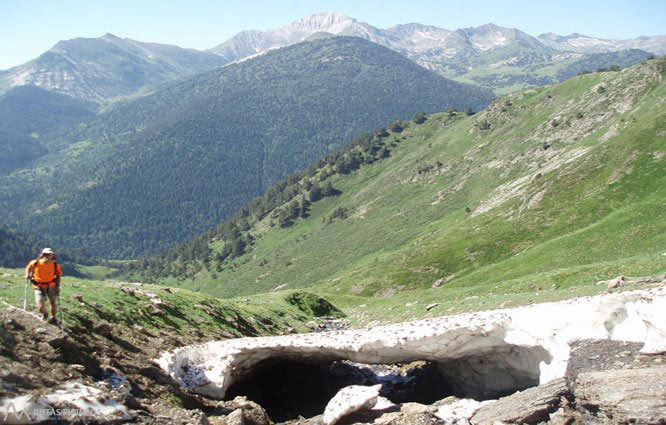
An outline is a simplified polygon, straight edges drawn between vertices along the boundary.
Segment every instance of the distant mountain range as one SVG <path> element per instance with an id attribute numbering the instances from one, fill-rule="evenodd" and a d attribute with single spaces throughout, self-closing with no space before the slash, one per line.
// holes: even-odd
<path id="1" fill-rule="evenodd" d="M 99 38 L 78 38 L 60 42 L 36 59 L 25 64 L 0 72 L 0 94 L 14 86 L 32 85 L 77 98 L 101 103 L 120 98 L 148 92 L 160 86 L 221 66 L 258 55 L 279 47 L 332 35 L 360 37 L 399 52 L 424 67 L 447 77 L 493 89 L 498 95 L 528 87 L 545 85 L 566 80 L 581 70 L 594 70 L 615 65 L 623 68 L 642 61 L 651 54 L 660 55 L 666 53 L 666 36 L 642 37 L 630 40 L 607 40 L 575 34 L 564 37 L 550 33 L 535 38 L 517 29 L 488 24 L 479 27 L 450 30 L 414 23 L 380 29 L 337 13 L 321 13 L 306 17 L 276 29 L 265 31 L 244 31 L 206 52 L 160 44 L 140 42 L 107 34 Z"/>
<path id="2" fill-rule="evenodd" d="M 550 36 L 540 40 L 517 29 L 488 24 L 475 28 L 465 28 L 454 31 L 415 23 L 396 26 L 383 30 L 340 14 L 323 13 L 309 16 L 282 27 L 264 32 L 256 31 L 244 31 L 210 50 L 230 61 L 237 61 L 276 48 L 303 41 L 316 34 L 324 33 L 360 37 L 395 50 L 425 67 L 450 78 L 491 88 L 501 94 L 527 87 L 550 84 L 572 78 L 580 69 L 595 70 L 592 66 L 606 67 L 616 65 L 622 68 L 642 61 L 652 53 L 663 52 L 666 47 L 666 37 L 642 38 L 635 42 L 616 43 L 613 50 L 608 42 L 605 49 L 591 49 L 587 51 L 568 49 L 565 43 L 553 43 Z M 612 54 L 627 49 L 635 49 L 630 53 Z M 607 53 L 607 56 L 587 56 L 593 53 Z M 648 51 L 634 50 L 643 48 Z"/>
<path id="3" fill-rule="evenodd" d="M 0 92 L 5 91 L 14 86 L 32 85 L 55 92 L 90 101 L 99 102 L 144 91 L 215 68 L 228 62 L 219 56 L 211 53 L 167 45 L 141 42 L 129 39 L 122 39 L 111 34 L 107 34 L 99 38 L 78 38 L 59 42 L 52 48 L 34 60 L 5 71 L 0 72 Z"/>
<path id="4" fill-rule="evenodd" d="M 160 251 L 206 230 L 255 197 L 263 195 L 266 188 L 367 131 L 383 126 L 398 118 L 409 119 L 420 111 L 430 112 L 452 108 L 481 110 L 495 97 L 490 90 L 451 81 L 421 67 L 392 50 L 356 37 L 334 37 L 286 47 L 248 60 L 205 73 L 118 106 L 41 143 L 50 152 L 25 168 L 0 178 L 0 209 L 12 227 L 46 236 L 65 246 L 82 247 L 107 257 L 126 258 Z"/>
<path id="5" fill-rule="evenodd" d="M 562 36 L 552 33 L 538 35 L 539 40 L 546 45 L 562 51 L 568 51 L 582 53 L 601 53 L 614 52 L 629 49 L 640 49 L 658 55 L 666 54 L 666 36 L 653 36 L 651 37 L 643 36 L 632 39 L 621 40 L 605 39 L 597 38 L 575 33 L 567 36 Z"/>

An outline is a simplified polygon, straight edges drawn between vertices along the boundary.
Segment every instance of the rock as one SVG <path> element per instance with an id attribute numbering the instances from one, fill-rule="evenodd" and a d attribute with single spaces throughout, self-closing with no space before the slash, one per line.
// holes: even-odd
<path id="1" fill-rule="evenodd" d="M 411 402 L 407 402 L 409 403 L 403 403 L 400 408 L 400 411 L 404 413 L 423 413 L 428 412 L 433 409 L 429 406 L 419 403 Z"/>
<path id="2" fill-rule="evenodd" d="M 249 400 L 243 396 L 238 396 L 230 401 L 225 401 L 218 403 L 218 406 L 231 411 L 242 410 L 243 423 L 249 425 L 270 425 L 270 420 L 265 410 L 258 404 Z"/>
<path id="3" fill-rule="evenodd" d="M 50 326 L 46 329 L 42 328 L 36 328 L 35 331 L 43 330 L 42 335 L 38 338 L 46 342 L 47 344 L 56 349 L 67 349 L 71 345 L 67 334 L 60 329 L 59 327 L 55 326 Z"/>
<path id="4" fill-rule="evenodd" d="M 166 315 L 166 313 L 158 308 L 157 306 L 153 305 L 151 305 L 151 308 L 149 312 L 151 315 L 156 316 L 165 317 Z"/>
<path id="5" fill-rule="evenodd" d="M 245 421 L 243 413 L 243 410 L 239 408 L 235 410 L 228 415 L 227 416 L 224 421 L 226 425 L 245 425 Z"/>
<path id="6" fill-rule="evenodd" d="M 577 404 L 593 412 L 597 417 L 606 418 L 609 423 L 666 423 L 666 417 L 666 366 L 658 366 L 641 369 L 619 369 L 596 372 L 580 373 L 576 379 L 574 389 L 574 395 Z"/>
<path id="7" fill-rule="evenodd" d="M 95 323 L 93 329 L 94 332 L 102 336 L 108 337 L 111 336 L 113 328 L 111 324 L 106 321 L 102 320 Z"/>
<path id="8" fill-rule="evenodd" d="M 435 280 L 432 285 L 431 287 L 433 288 L 437 288 L 441 286 L 444 282 L 445 279 L 444 278 L 440 278 L 436 280 Z"/>
<path id="9" fill-rule="evenodd" d="M 492 424 L 496 422 L 507 423 L 524 423 L 535 424 L 549 419 L 549 415 L 560 407 L 560 398 L 570 393 L 563 377 L 545 384 L 518 392 L 506 397 L 501 398 L 495 402 L 481 407 L 474 414 L 471 419 L 471 424 Z"/>
<path id="10" fill-rule="evenodd" d="M 470 424 L 469 420 L 479 408 L 494 401 L 487 401 L 481 402 L 471 399 L 459 399 L 453 396 L 436 403 L 439 406 L 436 411 L 435 416 L 443 420 L 447 424 L 453 424 L 468 425 Z"/>
<path id="11" fill-rule="evenodd" d="M 289 285 L 287 284 L 281 284 L 272 289 L 273 292 L 278 291 L 284 289 Z"/>
<path id="12" fill-rule="evenodd" d="M 4 273 L 3 272 L 2 277 L 7 278 L 13 277 L 13 275 L 9 273 Z"/>
<path id="13" fill-rule="evenodd" d="M 85 371 L 85 366 L 84 366 L 80 364 L 72 364 L 68 367 L 72 370 L 80 373 L 84 373 Z"/>
<path id="14" fill-rule="evenodd" d="M 559 408 L 556 412 L 551 414 L 547 425 L 570 425 L 576 421 L 578 415 L 573 414 L 572 412 L 568 411 L 563 408 Z M 579 423 L 583 423 L 580 420 Z"/>
<path id="15" fill-rule="evenodd" d="M 16 344 L 16 340 L 13 334 L 6 329 L 4 327 L 0 326 L 0 337 L 2 340 L 4 346 L 11 347 L 15 345 Z"/>
<path id="16" fill-rule="evenodd" d="M 440 304 L 438 303 L 431 303 L 433 304 L 429 304 L 426 308 L 427 311 L 429 311 L 438 306 Z"/>
<path id="17" fill-rule="evenodd" d="M 130 295 L 134 296 L 136 292 L 135 289 L 126 287 L 121 287 L 120 289 L 121 291 Z"/>
<path id="18" fill-rule="evenodd" d="M 661 282 L 662 279 L 661 279 L 657 277 L 642 277 L 644 278 L 639 278 L 634 281 L 634 283 L 641 284 L 657 283 Z"/>
<path id="19" fill-rule="evenodd" d="M 378 398 L 381 385 L 375 385 L 370 387 L 353 385 L 342 389 L 330 400 L 325 409 L 323 419 L 323 425 L 333 425 L 343 417 L 358 410 L 366 408 L 370 408 L 376 404 Z"/>
<path id="20" fill-rule="evenodd" d="M 81 294 L 73 293 L 75 294 L 71 294 L 70 298 L 75 301 L 82 302 L 83 300 L 83 296 Z"/>
<path id="21" fill-rule="evenodd" d="M 608 281 L 607 285 L 608 289 L 612 289 L 620 287 L 625 285 L 626 284 L 626 280 L 624 276 L 622 275 Z"/>

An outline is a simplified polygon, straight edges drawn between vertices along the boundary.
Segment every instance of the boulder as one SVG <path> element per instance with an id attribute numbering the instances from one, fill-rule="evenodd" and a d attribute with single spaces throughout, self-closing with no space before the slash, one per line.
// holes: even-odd
<path id="1" fill-rule="evenodd" d="M 241 423 L 248 425 L 270 425 L 270 420 L 265 410 L 258 404 L 249 400 L 243 396 L 236 396 L 233 400 L 220 402 L 218 406 L 233 412 L 234 411 L 240 411 L 242 414 L 243 422 Z M 227 417 L 227 424 L 228 423 L 229 414 Z"/>
<path id="2" fill-rule="evenodd" d="M 225 419 L 225 424 L 228 425 L 245 425 L 244 415 L 243 414 L 243 410 L 239 408 L 230 413 Z"/>
<path id="3" fill-rule="evenodd" d="M 549 415 L 557 410 L 560 406 L 562 397 L 568 395 L 569 390 L 563 377 L 542 385 L 518 392 L 481 407 L 474 414 L 471 419 L 471 424 L 492 424 L 497 422 L 505 423 L 535 424 L 549 419 Z"/>
<path id="4" fill-rule="evenodd" d="M 368 408 L 372 408 L 377 402 L 381 385 L 375 385 L 370 387 L 353 385 L 342 389 L 330 400 L 325 409 L 322 423 L 325 425 L 333 425 L 346 415 L 361 409 Z"/>
<path id="5" fill-rule="evenodd" d="M 93 329 L 94 332 L 102 336 L 109 337 L 112 333 L 113 327 L 109 322 L 102 320 L 95 322 Z"/>
<path id="6" fill-rule="evenodd" d="M 461 399 L 451 396 L 437 403 L 438 407 L 435 415 L 447 424 L 469 425 L 471 418 L 477 410 L 486 404 L 494 402 L 495 401 L 487 401 L 481 402 L 471 399 Z"/>
<path id="7" fill-rule="evenodd" d="M 607 285 L 608 289 L 612 289 L 620 287 L 625 285 L 626 284 L 626 280 L 625 276 L 621 275 L 607 282 Z"/>
<path id="8" fill-rule="evenodd" d="M 642 423 L 649 424 L 666 423 L 666 366 L 658 366 L 640 369 L 621 369 L 582 373 L 576 378 L 574 388 L 574 397 L 578 406 L 595 413 L 595 417 L 607 419 L 608 423 Z"/>

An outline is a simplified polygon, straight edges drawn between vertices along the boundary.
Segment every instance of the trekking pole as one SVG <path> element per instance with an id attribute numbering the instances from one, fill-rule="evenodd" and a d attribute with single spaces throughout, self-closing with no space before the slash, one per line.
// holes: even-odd
<path id="1" fill-rule="evenodd" d="M 28 283 L 28 279 L 26 278 L 25 282 L 24 297 L 23 310 L 26 311 L 27 311 L 27 293 Z"/>
<path id="2" fill-rule="evenodd" d="M 62 313 L 59 302 L 59 294 L 56 298 L 56 306 L 60 320 L 60 326 L 62 331 L 64 331 L 64 323 Z"/>

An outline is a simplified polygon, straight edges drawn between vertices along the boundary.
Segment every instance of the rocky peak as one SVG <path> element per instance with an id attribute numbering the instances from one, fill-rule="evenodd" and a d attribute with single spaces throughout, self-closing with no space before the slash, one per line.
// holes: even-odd
<path id="1" fill-rule="evenodd" d="M 333 33 L 338 33 L 350 26 L 358 23 L 357 21 L 342 14 L 336 13 L 320 13 L 305 17 L 290 24 L 283 28 L 290 28 L 316 32 L 323 31 Z"/>
<path id="2" fill-rule="evenodd" d="M 108 40 L 120 40 L 120 37 L 117 36 L 111 33 L 105 33 L 101 38 L 101 39 Z"/>
<path id="3" fill-rule="evenodd" d="M 465 28 L 461 30 L 470 41 L 476 50 L 487 51 L 499 48 L 505 47 L 512 44 L 518 44 L 523 47 L 534 48 L 546 48 L 539 40 L 515 28 L 508 28 L 499 26 L 492 23 L 490 23 L 474 28 Z"/>
<path id="4" fill-rule="evenodd" d="M 407 48 L 415 48 L 419 50 L 423 50 L 439 46 L 445 43 L 449 37 L 454 32 L 433 26 L 424 25 L 416 23 L 394 26 L 385 31 L 394 43 Z"/>

